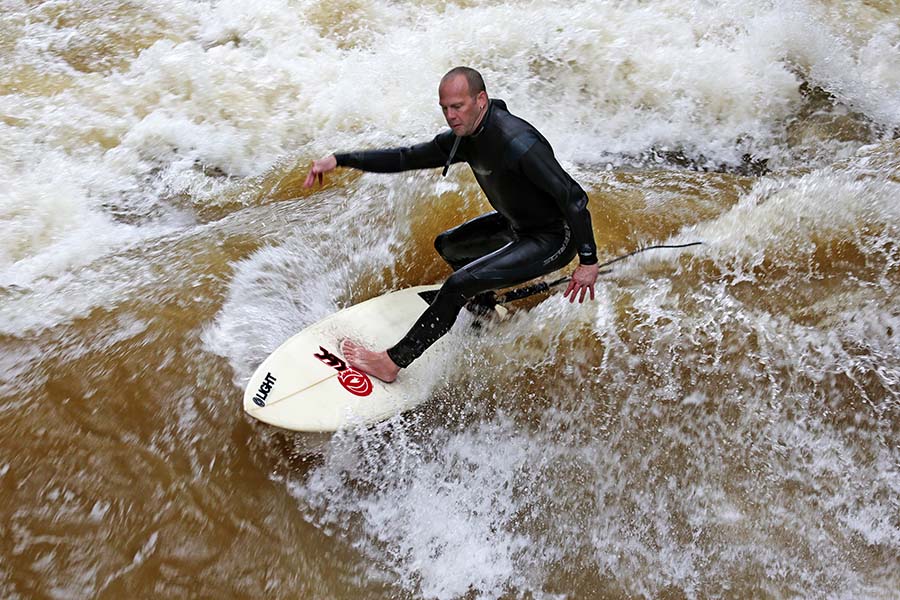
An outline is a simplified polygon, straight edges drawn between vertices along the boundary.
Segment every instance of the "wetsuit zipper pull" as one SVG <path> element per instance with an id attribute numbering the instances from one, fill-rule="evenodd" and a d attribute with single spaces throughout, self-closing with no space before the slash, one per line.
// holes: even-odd
<path id="1" fill-rule="evenodd" d="M 452 162 L 454 156 L 457 150 L 461 138 L 460 136 L 456 136 L 450 153 L 442 173 L 442 177 L 445 177 Z"/>

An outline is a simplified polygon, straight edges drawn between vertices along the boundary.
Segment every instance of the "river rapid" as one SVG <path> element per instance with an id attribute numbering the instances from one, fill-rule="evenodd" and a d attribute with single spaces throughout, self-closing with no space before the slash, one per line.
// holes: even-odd
<path id="1" fill-rule="evenodd" d="M 340 599 L 900 598 L 900 6 L 892 0 L 687 0 L 531 1 L 183 0 L 0 0 L 0 596 L 6 598 L 241 597 Z M 317 442 L 258 423 L 242 412 L 243 385 L 260 361 L 296 331 L 343 307 L 401 287 L 442 281 L 450 273 L 431 247 L 435 234 L 489 209 L 468 168 L 382 175 L 340 170 L 312 191 L 301 187 L 310 161 L 332 151 L 425 142 L 445 126 L 436 99 L 440 75 L 460 63 L 481 69 L 490 93 L 539 128 L 588 195 L 601 261 L 649 245 L 703 241 L 703 246 L 640 253 L 600 277 L 595 301 L 571 305 L 557 293 L 519 302 L 511 319 L 478 336 L 463 326 L 451 331 L 424 406 L 376 427 L 349 429 Z"/>

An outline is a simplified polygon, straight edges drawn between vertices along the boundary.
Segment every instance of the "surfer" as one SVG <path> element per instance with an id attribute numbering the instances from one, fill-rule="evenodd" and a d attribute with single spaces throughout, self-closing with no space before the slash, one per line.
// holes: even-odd
<path id="1" fill-rule="evenodd" d="M 454 271 L 413 327 L 396 345 L 383 351 L 372 351 L 351 340 L 344 340 L 340 347 L 349 364 L 388 383 L 395 380 L 401 368 L 407 367 L 431 345 L 450 330 L 461 309 L 474 298 L 542 276 L 566 266 L 578 254 L 579 263 L 563 296 L 583 302 L 587 294 L 594 300 L 594 287 L 599 271 L 587 195 L 556 160 L 549 142 L 532 125 L 510 113 L 502 99 L 489 99 L 481 74 L 468 67 L 454 67 L 439 81 L 439 103 L 449 128 L 430 141 L 408 147 L 333 154 L 313 162 L 304 184 L 308 188 L 338 166 L 373 172 L 391 172 L 444 167 L 444 176 L 452 163 L 467 162 L 494 210 L 440 234 L 435 241 L 436 250 Z"/>

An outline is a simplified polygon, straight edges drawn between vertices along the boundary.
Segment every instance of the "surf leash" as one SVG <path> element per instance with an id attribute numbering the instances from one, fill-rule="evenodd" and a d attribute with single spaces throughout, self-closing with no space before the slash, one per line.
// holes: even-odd
<path id="1" fill-rule="evenodd" d="M 541 282 L 517 288 L 496 296 L 496 304 L 504 304 L 509 302 L 526 298 L 549 290 L 555 287 L 568 282 L 572 279 L 569 275 L 551 282 Z M 666 244 L 654 245 L 643 247 L 600 264 L 600 269 L 598 274 L 604 274 L 612 271 L 604 268 L 635 255 L 649 250 L 658 249 L 677 249 L 700 245 L 704 242 L 691 242 L 691 243 L 672 245 Z"/>

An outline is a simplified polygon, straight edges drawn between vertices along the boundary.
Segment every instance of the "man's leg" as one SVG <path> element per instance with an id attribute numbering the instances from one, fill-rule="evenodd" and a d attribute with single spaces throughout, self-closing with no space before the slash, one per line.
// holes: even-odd
<path id="1" fill-rule="evenodd" d="M 563 231 L 524 236 L 483 257 L 455 271 L 443 285 L 432 303 L 402 340 L 398 344 L 387 350 L 387 356 L 399 367 L 404 368 L 417 358 L 431 345 L 450 330 L 459 312 L 469 299 L 480 293 L 522 283 L 561 268 L 570 262 L 576 253 L 568 228 Z"/>
<path id="2" fill-rule="evenodd" d="M 441 257 L 456 271 L 480 258 L 498 250 L 517 239 L 506 218 L 496 212 L 491 212 L 466 222 L 437 236 L 434 245 Z M 465 305 L 468 310 L 482 316 L 491 312 L 496 303 L 494 291 L 487 291 L 478 294 L 470 299 Z"/>
<path id="3" fill-rule="evenodd" d="M 475 218 L 438 235 L 434 242 L 435 248 L 441 257 L 456 271 L 482 257 L 494 252 L 516 239 L 516 235 L 512 230 L 507 220 L 497 212 L 492 212 Z"/>
<path id="4" fill-rule="evenodd" d="M 497 251 L 517 239 L 507 220 L 496 211 L 475 218 L 438 235 L 435 241 L 435 247 L 440 256 L 456 271 L 480 258 Z M 390 382 L 396 379 L 400 366 L 388 353 L 372 351 L 351 340 L 344 340 L 341 344 L 341 351 L 351 365 L 386 382 Z M 440 312 L 451 326 L 459 310 L 442 308 Z M 399 358 L 405 367 L 412 359 Z M 432 343 L 423 346 L 422 350 Z"/>

